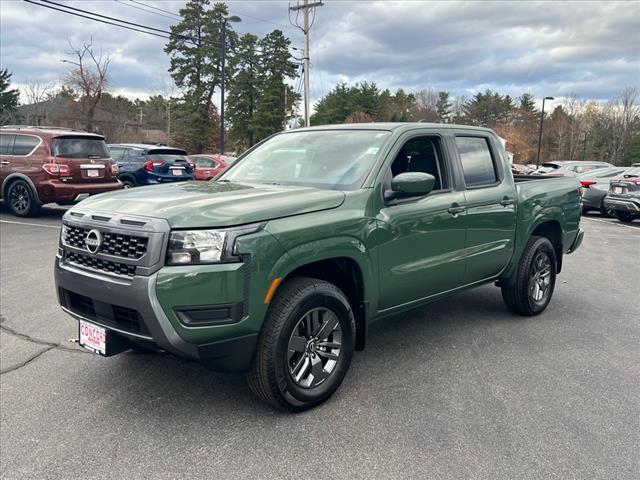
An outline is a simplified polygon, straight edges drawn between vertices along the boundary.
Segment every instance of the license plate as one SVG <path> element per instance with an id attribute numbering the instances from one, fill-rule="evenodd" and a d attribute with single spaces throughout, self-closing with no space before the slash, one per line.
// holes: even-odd
<path id="1" fill-rule="evenodd" d="M 99 177 L 99 171 L 94 169 L 89 169 L 91 170 L 87 170 L 87 176 L 90 177 Z"/>
<path id="2" fill-rule="evenodd" d="M 79 345 L 97 354 L 106 355 L 107 333 L 106 329 L 82 320 L 79 320 Z"/>
<path id="3" fill-rule="evenodd" d="M 617 194 L 622 194 L 624 192 L 624 188 L 622 187 L 614 187 L 613 191 Z"/>
<path id="4" fill-rule="evenodd" d="M 181 169 L 172 169 L 172 174 L 175 176 L 179 176 L 183 175 L 183 170 Z"/>

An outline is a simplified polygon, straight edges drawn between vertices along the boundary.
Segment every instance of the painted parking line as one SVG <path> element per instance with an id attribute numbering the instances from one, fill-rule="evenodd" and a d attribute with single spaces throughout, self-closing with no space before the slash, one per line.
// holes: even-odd
<path id="1" fill-rule="evenodd" d="M 58 226 L 41 224 L 36 223 L 24 222 L 11 221 L 5 220 L 0 220 L 0 223 L 14 224 L 19 225 L 33 226 L 37 227 L 50 228 L 59 229 L 62 227 Z"/>
<path id="2" fill-rule="evenodd" d="M 606 224 L 619 226 L 620 227 L 624 227 L 632 229 L 636 231 L 640 231 L 639 227 L 635 227 L 630 225 L 626 225 L 622 223 L 618 222 L 607 221 L 605 220 L 595 218 L 583 217 L 583 219 L 588 220 L 590 220 Z"/>

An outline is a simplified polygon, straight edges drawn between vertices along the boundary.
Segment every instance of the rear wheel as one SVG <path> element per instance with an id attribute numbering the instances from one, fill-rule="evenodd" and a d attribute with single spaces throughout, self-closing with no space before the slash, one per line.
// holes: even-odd
<path id="1" fill-rule="evenodd" d="M 277 407 L 291 411 L 302 411 L 317 405 L 328 399 L 343 381 L 352 359 L 355 339 L 355 321 L 349 302 L 343 293 L 331 283 L 311 278 L 294 278 L 284 284 L 272 304 L 264 324 L 253 361 L 247 376 L 250 388 L 259 398 Z"/>
<path id="2" fill-rule="evenodd" d="M 616 218 L 620 221 L 625 223 L 629 223 L 633 221 L 634 217 L 631 213 L 627 212 L 619 211 L 615 211 L 614 214 Z"/>
<path id="3" fill-rule="evenodd" d="M 132 188 L 136 186 L 136 181 L 129 177 L 123 177 L 125 178 L 121 178 L 120 181 L 122 184 L 124 189 L 128 189 Z"/>
<path id="4" fill-rule="evenodd" d="M 600 208 L 600 212 L 603 217 L 609 218 L 613 216 L 614 214 L 615 213 L 611 210 L 605 207 L 603 203 Z"/>
<path id="5" fill-rule="evenodd" d="M 7 197 L 6 199 L 8 207 L 13 214 L 20 217 L 29 217 L 37 214 L 39 208 L 39 204 L 36 196 L 29 184 L 23 180 L 16 180 L 11 184 L 7 190 Z"/>
<path id="6" fill-rule="evenodd" d="M 514 279 L 510 282 L 506 282 L 509 286 L 502 287 L 502 294 L 504 302 L 511 311 L 520 315 L 529 316 L 537 315 L 545 310 L 551 299 L 555 287 L 556 271 L 556 257 L 554 247 L 548 239 L 544 237 L 532 236 L 528 242 L 522 255 Z"/>

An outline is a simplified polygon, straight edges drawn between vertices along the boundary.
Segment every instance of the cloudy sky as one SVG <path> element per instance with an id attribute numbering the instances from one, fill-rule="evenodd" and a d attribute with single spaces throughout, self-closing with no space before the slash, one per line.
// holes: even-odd
<path id="1" fill-rule="evenodd" d="M 325 94 L 339 81 L 369 81 L 390 89 L 402 88 L 412 91 L 429 87 L 466 95 L 488 88 L 517 96 L 526 91 L 539 98 L 544 95 L 560 97 L 573 93 L 583 98 L 606 99 L 619 93 L 625 86 L 640 86 L 640 2 L 491 2 L 353 1 L 325 0 L 325 5 L 317 9 L 317 17 L 311 33 L 311 93 L 314 100 Z M 93 37 L 95 45 L 111 55 L 111 91 L 134 97 L 169 91 L 168 58 L 163 52 L 163 39 L 76 17 L 21 1 L 0 0 L 0 64 L 12 72 L 16 85 L 29 80 L 60 81 L 69 66 L 61 62 L 68 48 L 67 38 L 76 45 Z M 172 15 L 148 8 L 144 4 L 177 13 L 185 1 L 139 0 L 138 4 L 126 0 L 65 1 L 70 6 L 166 30 L 178 18 Z M 240 33 L 250 32 L 261 35 L 280 27 L 296 47 L 302 48 L 302 33 L 289 25 L 287 1 L 227 1 L 231 12 L 244 19 L 235 29 Z"/>

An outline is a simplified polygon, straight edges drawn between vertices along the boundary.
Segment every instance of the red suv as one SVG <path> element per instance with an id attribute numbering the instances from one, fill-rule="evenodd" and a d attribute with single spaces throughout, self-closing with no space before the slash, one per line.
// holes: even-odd
<path id="1" fill-rule="evenodd" d="M 14 126 L 0 127 L 0 168 L 1 196 L 12 213 L 22 217 L 33 216 L 43 204 L 49 203 L 68 204 L 81 199 L 86 196 L 122 188 L 117 178 L 117 166 L 111 158 L 103 137 L 99 135 L 67 129 L 48 127 Z"/>

